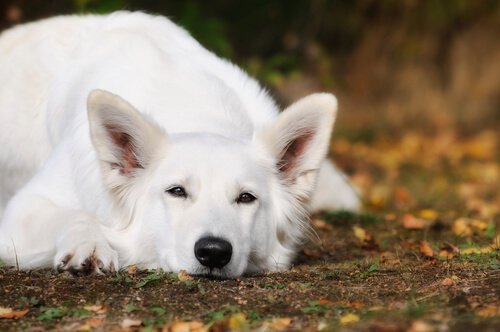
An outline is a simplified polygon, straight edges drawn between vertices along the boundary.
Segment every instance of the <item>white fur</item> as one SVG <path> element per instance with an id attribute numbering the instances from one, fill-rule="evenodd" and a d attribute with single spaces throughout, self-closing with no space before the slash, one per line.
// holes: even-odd
<path id="1" fill-rule="evenodd" d="M 165 18 L 140 13 L 119 12 L 106 16 L 64 16 L 19 26 L 0 35 L 0 145 L 0 211 L 3 215 L 0 225 L 0 259 L 24 269 L 52 266 L 78 270 L 90 255 L 98 260 L 95 273 L 134 264 L 142 268 L 162 268 L 166 270 L 234 277 L 244 273 L 287 269 L 307 231 L 308 204 L 313 193 L 319 168 L 320 183 L 311 206 L 318 208 L 358 208 L 358 198 L 343 176 L 325 159 L 337 106 L 335 97 L 329 94 L 314 94 L 295 103 L 280 115 L 274 102 L 258 84 L 237 67 L 207 51 L 183 30 Z M 209 271 L 196 260 L 193 251 L 194 243 L 206 234 L 226 238 L 233 246 L 231 261 L 219 271 Z M 173 197 L 165 191 L 173 185 L 182 185 L 188 193 L 188 198 Z M 258 200 L 245 204 L 235 202 L 242 191 L 254 194 Z"/>

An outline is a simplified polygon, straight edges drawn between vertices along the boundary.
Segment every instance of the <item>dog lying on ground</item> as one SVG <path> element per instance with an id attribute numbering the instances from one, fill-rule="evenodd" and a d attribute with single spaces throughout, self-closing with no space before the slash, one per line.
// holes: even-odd
<path id="1" fill-rule="evenodd" d="M 133 264 L 141 268 L 161 268 L 167 271 L 187 270 L 190 274 L 230 278 L 244 274 L 287 269 L 308 230 L 308 209 L 356 209 L 359 203 L 356 194 L 340 172 L 325 159 L 338 103 L 333 95 L 324 93 L 310 95 L 291 105 L 280 114 L 275 103 L 261 86 L 236 66 L 206 50 L 183 30 L 165 18 L 141 13 L 118 12 L 107 16 L 62 16 L 19 26 L 5 32 L 0 36 L 0 143 L 2 147 L 0 154 L 0 260 L 23 269 L 48 267 L 80 273 L 102 273 Z"/>

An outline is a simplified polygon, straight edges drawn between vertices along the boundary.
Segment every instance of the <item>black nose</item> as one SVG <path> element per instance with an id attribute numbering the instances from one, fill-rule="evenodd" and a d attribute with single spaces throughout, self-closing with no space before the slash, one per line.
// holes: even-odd
<path id="1" fill-rule="evenodd" d="M 203 237 L 196 242 L 194 250 L 196 258 L 201 264 L 210 268 L 221 268 L 225 266 L 231 260 L 232 252 L 232 245 L 227 241 L 221 238 L 213 237 Z"/>

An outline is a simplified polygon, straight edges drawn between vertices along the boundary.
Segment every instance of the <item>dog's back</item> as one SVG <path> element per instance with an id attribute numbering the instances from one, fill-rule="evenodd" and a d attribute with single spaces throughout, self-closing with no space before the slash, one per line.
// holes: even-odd
<path id="1" fill-rule="evenodd" d="M 0 198 L 2 207 L 12 194 L 29 179 L 40 166 L 63 135 L 86 123 L 86 113 L 81 108 L 90 89 L 103 88 L 128 96 L 129 100 L 143 109 L 159 122 L 170 132 L 213 131 L 227 135 L 251 137 L 255 129 L 270 124 L 279 112 L 274 103 L 257 83 L 232 64 L 217 57 L 202 47 L 186 32 L 165 18 L 138 13 L 119 12 L 108 16 L 68 16 L 58 17 L 20 26 L 7 31 L 0 36 L 0 77 L 5 88 L 0 91 L 0 119 L 4 129 L 0 133 L 0 144 L 4 147 L 0 157 Z M 67 118 L 75 118 L 78 123 L 69 125 Z M 81 116 L 74 117 L 71 112 L 78 112 Z"/>

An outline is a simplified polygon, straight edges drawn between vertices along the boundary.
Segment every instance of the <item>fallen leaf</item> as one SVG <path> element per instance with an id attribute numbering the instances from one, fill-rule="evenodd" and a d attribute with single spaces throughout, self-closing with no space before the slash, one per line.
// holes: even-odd
<path id="1" fill-rule="evenodd" d="M 419 212 L 419 216 L 420 218 L 433 221 L 437 219 L 438 218 L 438 214 L 435 210 L 429 209 L 424 209 L 420 211 Z"/>
<path id="2" fill-rule="evenodd" d="M 355 236 L 359 241 L 364 242 L 366 241 L 368 234 L 365 229 L 362 228 L 358 226 L 353 226 L 352 228 Z"/>
<path id="3" fill-rule="evenodd" d="M 190 276 L 186 270 L 180 270 L 177 275 L 178 279 L 181 281 L 190 281 L 194 280 L 192 276 Z"/>
<path id="4" fill-rule="evenodd" d="M 460 254 L 464 255 L 475 254 L 480 254 L 492 252 L 494 248 L 491 246 L 487 246 L 485 247 L 479 248 L 475 247 L 469 248 L 465 248 L 460 250 Z"/>
<path id="5" fill-rule="evenodd" d="M 352 313 L 348 313 L 340 317 L 340 323 L 344 325 L 356 322 L 358 322 L 360 319 L 358 315 Z"/>
<path id="6" fill-rule="evenodd" d="M 263 327 L 267 328 L 271 330 L 281 331 L 286 330 L 288 329 L 292 322 L 292 318 L 287 317 L 284 317 L 280 318 L 276 318 L 270 321 L 267 321 L 263 323 Z"/>
<path id="7" fill-rule="evenodd" d="M 426 257 L 431 258 L 434 256 L 433 250 L 432 249 L 427 241 L 422 241 L 419 246 L 419 250 L 422 255 Z"/>
<path id="8" fill-rule="evenodd" d="M 163 327 L 162 332 L 199 332 L 206 331 L 207 329 L 204 325 L 204 323 L 200 321 L 176 321 L 170 323 Z"/>
<path id="9" fill-rule="evenodd" d="M 465 218 L 460 218 L 456 220 L 455 220 L 452 226 L 452 230 L 455 235 L 464 237 L 472 235 L 472 231 L 469 225 L 469 221 Z"/>
<path id="10" fill-rule="evenodd" d="M 325 305 L 334 305 L 338 302 L 334 302 L 329 300 L 325 298 L 320 298 L 317 302 L 318 304 Z"/>
<path id="11" fill-rule="evenodd" d="M 229 318 L 228 325 L 230 329 L 234 331 L 243 330 L 248 327 L 248 322 L 245 315 L 242 313 L 235 313 Z"/>
<path id="12" fill-rule="evenodd" d="M 440 284 L 442 286 L 446 287 L 453 286 L 455 283 L 452 279 L 447 277 L 448 278 L 443 279 Z"/>
<path id="13" fill-rule="evenodd" d="M 401 208 L 412 206 L 416 203 L 414 198 L 408 189 L 404 187 L 396 187 L 394 190 L 394 201 L 397 206 Z"/>
<path id="14" fill-rule="evenodd" d="M 426 226 L 426 222 L 422 219 L 416 217 L 411 214 L 405 214 L 403 217 L 403 227 L 407 229 L 417 230 L 424 229 Z"/>
<path id="15" fill-rule="evenodd" d="M 484 231 L 488 227 L 488 223 L 486 221 L 475 219 L 473 219 L 470 223 L 470 225 L 474 228 L 475 228 L 480 231 Z"/>
<path id="16" fill-rule="evenodd" d="M 20 318 L 26 315 L 29 311 L 29 309 L 23 310 L 14 310 L 10 308 L 8 308 L 0 307 L 0 319 L 15 319 Z"/>
<path id="17" fill-rule="evenodd" d="M 136 273 L 138 270 L 137 266 L 135 265 L 130 265 L 126 267 L 126 270 L 128 274 L 136 274 Z"/>
<path id="18" fill-rule="evenodd" d="M 103 314 L 107 312 L 107 308 L 102 305 L 92 305 L 88 306 L 84 306 L 84 308 L 85 310 L 93 312 L 97 314 Z"/>
<path id="19" fill-rule="evenodd" d="M 87 320 L 86 323 L 87 324 L 91 327 L 98 327 L 102 325 L 103 321 L 102 319 L 96 318 L 91 318 Z"/>
<path id="20" fill-rule="evenodd" d="M 476 311 L 476 315 L 482 317 L 492 317 L 500 315 L 500 306 L 490 305 L 487 306 L 482 308 Z"/>
<path id="21" fill-rule="evenodd" d="M 311 222 L 311 223 L 315 228 L 324 230 L 329 231 L 333 230 L 333 226 L 322 219 L 314 218 Z"/>
<path id="22" fill-rule="evenodd" d="M 407 331 L 410 332 L 431 332 L 435 331 L 435 328 L 433 326 L 426 322 L 421 320 L 417 320 L 413 322 L 412 323 L 410 327 Z"/>
<path id="23" fill-rule="evenodd" d="M 120 325 L 120 326 L 125 329 L 125 328 L 138 327 L 142 325 L 142 321 L 138 319 L 124 318 Z"/>
<path id="24" fill-rule="evenodd" d="M 448 243 L 443 243 L 443 244 L 440 249 L 441 249 L 438 255 L 439 257 L 444 258 L 450 259 L 454 257 L 460 253 L 460 251 L 457 247 L 452 244 Z"/>

